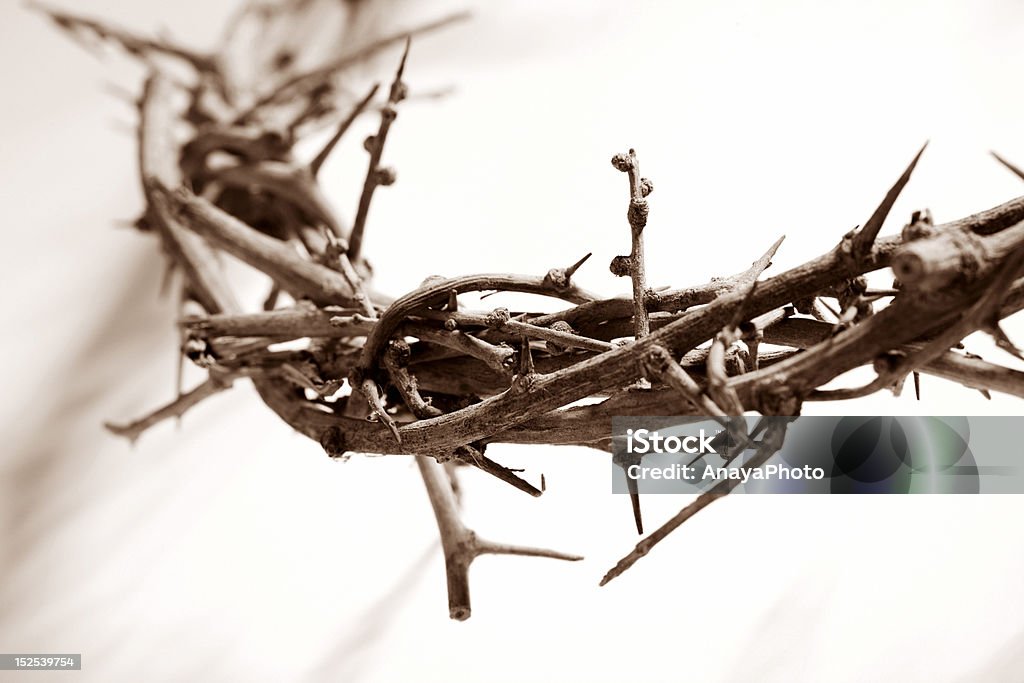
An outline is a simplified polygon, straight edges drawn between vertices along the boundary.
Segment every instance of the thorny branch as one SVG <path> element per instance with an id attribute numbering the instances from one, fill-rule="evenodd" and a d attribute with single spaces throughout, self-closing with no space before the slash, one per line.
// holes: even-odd
<path id="1" fill-rule="evenodd" d="M 865 223 L 819 257 L 764 279 L 781 240 L 739 274 L 679 289 L 652 291 L 645 282 L 644 239 L 652 182 L 640 176 L 637 152 L 614 155 L 613 166 L 628 175 L 631 253 L 612 260 L 611 271 L 631 278 L 631 297 L 601 298 L 580 289 L 572 278 L 590 254 L 568 268 L 552 267 L 545 275 L 481 274 L 428 279 L 396 300 L 374 291 L 362 247 L 375 188 L 395 182 L 394 170 L 380 166 L 386 139 L 408 87 L 403 79 L 411 36 L 447 26 L 463 14 L 352 47 L 346 44 L 305 70 L 289 70 L 283 57 L 263 79 L 236 82 L 228 49 L 208 54 L 61 12 L 42 10 L 73 36 L 113 42 L 144 61 L 150 71 L 139 101 L 139 167 L 147 208 L 137 225 L 155 235 L 180 279 L 181 299 L 203 311 L 182 318 L 183 355 L 208 372 L 208 380 L 140 420 L 110 429 L 133 440 L 148 428 L 249 376 L 263 401 L 290 426 L 320 443 L 331 458 L 355 452 L 415 455 L 437 521 L 447 564 L 450 615 L 457 620 L 470 616 L 468 565 L 481 553 L 536 555 L 574 560 L 574 555 L 484 542 L 462 523 L 445 462 L 474 466 L 534 496 L 541 490 L 485 454 L 489 443 L 573 444 L 611 452 L 610 417 L 653 414 L 725 417 L 747 412 L 763 414 L 751 463 L 771 458 L 804 402 L 856 397 L 902 385 L 907 375 L 932 374 L 983 392 L 999 391 L 1024 398 L 1024 373 L 982 359 L 962 348 L 961 339 L 978 330 L 991 334 L 1004 350 L 1020 355 L 999 322 L 1024 307 L 1024 197 L 944 225 L 933 225 L 928 212 L 916 212 L 898 237 L 877 236 L 925 149 L 918 153 Z M 369 165 L 351 229 L 338 215 L 318 183 L 318 171 L 357 118 L 379 108 L 378 132 L 366 140 Z M 372 107 L 377 85 L 355 102 L 334 85 L 349 67 L 403 40 L 406 46 L 384 104 Z M 571 304 L 557 312 L 464 309 L 458 296 L 471 292 L 528 292 Z M 271 286 L 264 310 L 244 311 L 220 263 L 227 253 L 265 274 Z M 691 516 L 732 489 L 723 483 L 689 505 L 642 541 L 605 576 L 602 584 L 618 576 Z M 331 126 L 335 132 L 312 160 L 297 159 L 295 147 L 310 125 Z M 821 388 L 847 371 L 864 365 L 874 369 L 877 377 L 863 386 L 828 390 Z M 891 267 L 897 280 L 892 289 L 869 289 L 864 275 Z M 190 67 L 193 80 L 173 79 L 162 70 L 160 56 Z M 637 528 L 641 530 L 638 497 L 632 496 Z M 1018 167 L 995 157 L 1022 178 Z"/>

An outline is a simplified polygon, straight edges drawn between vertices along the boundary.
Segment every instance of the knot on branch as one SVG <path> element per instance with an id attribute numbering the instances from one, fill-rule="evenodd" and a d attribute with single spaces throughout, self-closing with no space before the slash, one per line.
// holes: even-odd
<path id="1" fill-rule="evenodd" d="M 640 179 L 640 190 L 643 197 L 647 197 L 652 193 L 654 188 L 653 183 L 651 180 L 645 177 Z"/>
<path id="2" fill-rule="evenodd" d="M 862 276 L 846 279 L 836 283 L 826 291 L 838 300 L 841 309 L 845 309 L 863 297 L 866 292 L 868 287 L 866 278 Z"/>
<path id="3" fill-rule="evenodd" d="M 567 322 L 563 320 L 557 320 L 550 325 L 549 329 L 559 332 L 571 334 L 575 334 L 576 330 Z M 548 351 L 554 355 L 559 355 L 566 352 L 570 347 L 562 345 L 549 339 L 545 344 Z"/>
<path id="4" fill-rule="evenodd" d="M 377 143 L 377 139 L 376 135 L 368 135 L 363 142 L 363 147 L 366 152 L 372 153 Z"/>
<path id="5" fill-rule="evenodd" d="M 891 351 L 876 357 L 873 361 L 872 365 L 875 372 L 881 377 L 886 377 L 899 373 L 907 358 L 905 353 L 897 351 Z"/>
<path id="6" fill-rule="evenodd" d="M 904 242 L 909 242 L 934 236 L 938 232 L 934 226 L 932 214 L 927 208 L 922 210 L 913 212 L 910 223 L 904 226 L 901 235 Z"/>
<path id="7" fill-rule="evenodd" d="M 617 277 L 625 277 L 630 275 L 631 269 L 631 260 L 629 256 L 623 255 L 617 255 L 611 260 L 609 267 L 610 272 Z"/>
<path id="8" fill-rule="evenodd" d="M 801 412 L 802 400 L 794 389 L 781 384 L 764 388 L 756 393 L 754 408 L 763 415 L 788 416 L 798 417 Z"/>
<path id="9" fill-rule="evenodd" d="M 611 160 L 612 166 L 621 172 L 628 172 L 633 169 L 634 165 L 633 160 L 629 154 L 618 153 L 613 156 Z"/>
<path id="10" fill-rule="evenodd" d="M 892 257 L 892 269 L 900 283 L 909 288 L 921 291 L 935 291 L 957 283 L 968 284 L 975 280 L 987 256 L 982 238 L 970 232 L 949 231 L 930 238 L 920 239 L 904 246 Z"/>
<path id="11" fill-rule="evenodd" d="M 387 352 L 391 360 L 399 368 L 407 367 L 411 358 L 411 346 L 403 339 L 395 339 L 390 342 Z"/>
<path id="12" fill-rule="evenodd" d="M 631 227 L 635 232 L 641 232 L 646 225 L 649 212 L 649 207 L 648 202 L 644 199 L 633 199 L 630 203 L 627 215 L 628 220 Z"/>
<path id="13" fill-rule="evenodd" d="M 662 346 L 656 344 L 649 347 L 644 353 L 642 359 L 642 367 L 651 374 L 659 377 L 665 375 L 675 362 L 670 353 Z"/>
<path id="14" fill-rule="evenodd" d="M 396 103 L 400 102 L 408 97 L 408 85 L 403 81 L 397 80 L 393 82 L 389 98 L 391 102 Z"/>
<path id="15" fill-rule="evenodd" d="M 396 170 L 392 167 L 379 167 L 374 171 L 373 178 L 375 183 L 379 186 L 389 186 L 395 183 L 397 176 Z"/>
<path id="16" fill-rule="evenodd" d="M 510 321 L 511 317 L 509 310 L 507 308 L 501 307 L 494 310 L 487 314 L 484 319 L 485 325 L 490 328 L 496 330 L 500 330 L 504 325 Z"/>
<path id="17" fill-rule="evenodd" d="M 209 368 L 215 365 L 217 360 L 217 356 L 212 347 L 206 339 L 190 336 L 184 341 L 181 351 L 188 359 L 198 366 L 204 368 Z"/>

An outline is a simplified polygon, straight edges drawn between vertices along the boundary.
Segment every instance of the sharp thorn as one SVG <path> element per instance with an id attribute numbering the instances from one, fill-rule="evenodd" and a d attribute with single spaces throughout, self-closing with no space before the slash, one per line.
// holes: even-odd
<path id="1" fill-rule="evenodd" d="M 990 150 L 990 154 L 1001 164 L 1020 178 L 1024 179 L 1024 170 L 1018 167 L 1002 157 L 997 153 Z"/>
<path id="2" fill-rule="evenodd" d="M 862 228 L 856 234 L 853 239 L 854 255 L 858 258 L 863 258 L 869 253 L 880 230 L 892 207 L 909 180 L 911 175 L 928 144 L 926 141 L 901 176 L 887 193 L 882 201 Z"/>
<path id="3" fill-rule="evenodd" d="M 592 252 L 588 253 L 572 265 L 565 269 L 566 278 L 571 278 L 588 259 L 592 256 Z"/>
<path id="4" fill-rule="evenodd" d="M 637 482 L 634 478 L 627 477 L 627 486 L 629 494 L 636 528 L 638 535 L 643 535 L 643 526 L 641 509 L 640 504 L 640 496 Z"/>

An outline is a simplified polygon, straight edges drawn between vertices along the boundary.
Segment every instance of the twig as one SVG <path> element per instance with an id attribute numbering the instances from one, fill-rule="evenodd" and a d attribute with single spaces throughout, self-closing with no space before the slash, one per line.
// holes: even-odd
<path id="1" fill-rule="evenodd" d="M 315 178 L 318 174 L 320 169 L 331 153 L 337 144 L 353 123 L 364 111 L 379 89 L 380 84 L 378 83 L 373 85 L 367 94 L 353 109 L 347 118 L 339 124 L 338 128 L 322 149 L 311 162 L 309 166 L 310 173 Z"/>
<path id="2" fill-rule="evenodd" d="M 352 290 L 338 272 L 305 260 L 278 240 L 258 232 L 227 213 L 182 187 L 172 193 L 159 180 L 151 179 L 150 192 L 164 202 L 193 229 L 221 248 L 271 276 L 284 289 L 298 296 L 305 296 L 320 304 L 355 305 Z"/>
<path id="3" fill-rule="evenodd" d="M 115 27 L 103 22 L 75 15 L 47 7 L 41 3 L 30 1 L 27 5 L 46 14 L 62 29 L 74 35 L 80 32 L 90 33 L 102 40 L 107 40 L 117 43 L 127 52 L 133 56 L 139 57 L 151 53 L 158 53 L 177 58 L 193 66 L 197 71 L 214 73 L 218 71 L 215 59 L 211 57 L 161 39 L 152 39 L 139 36 L 120 28 Z"/>
<path id="4" fill-rule="evenodd" d="M 245 112 L 239 116 L 238 121 L 244 122 L 254 118 L 255 114 L 267 105 L 287 99 L 294 99 L 297 92 L 312 90 L 317 85 L 326 82 L 337 73 L 399 42 L 408 41 L 411 37 L 431 32 L 468 19 L 471 15 L 467 12 L 458 12 L 414 28 L 378 39 L 367 45 L 359 47 L 353 51 L 345 54 L 328 64 L 310 71 L 299 74 L 287 80 L 259 99 Z"/>
<path id="5" fill-rule="evenodd" d="M 381 120 L 377 134 L 367 139 L 365 146 L 370 155 L 368 167 L 353 226 L 349 238 L 349 257 L 357 263 L 360 257 L 365 226 L 370 205 L 375 189 L 381 185 L 392 185 L 396 179 L 393 169 L 382 168 L 380 164 L 385 143 L 391 126 L 397 116 L 396 106 L 406 97 L 407 87 L 402 79 L 411 43 L 411 36 L 406 42 L 399 66 L 390 88 L 387 104 L 381 111 Z"/>
<path id="6" fill-rule="evenodd" d="M 182 393 L 172 402 L 138 419 L 126 424 L 119 424 L 108 422 L 103 425 L 112 433 L 126 438 L 133 443 L 147 430 L 153 426 L 168 419 L 181 417 L 191 408 L 207 398 L 231 387 L 231 379 L 224 377 L 211 377 L 189 392 Z"/>
<path id="7" fill-rule="evenodd" d="M 616 154 L 612 159 L 612 166 L 628 175 L 630 188 L 630 199 L 627 216 L 631 231 L 632 248 L 627 263 L 627 271 L 632 283 L 634 312 L 635 338 L 639 339 L 648 335 L 650 331 L 647 303 L 648 292 L 646 282 L 643 231 L 646 226 L 649 208 L 646 198 L 653 190 L 653 185 L 648 179 L 640 177 L 639 164 L 634 150 L 630 149 L 628 154 Z M 613 274 L 622 274 L 621 270 L 617 271 L 613 260 Z"/>
<path id="8" fill-rule="evenodd" d="M 416 458 L 440 532 L 446 565 L 450 619 L 462 621 L 471 616 L 471 608 L 468 573 L 471 563 L 482 554 L 518 555 L 559 559 L 569 561 L 580 561 L 583 557 L 545 549 L 493 543 L 480 538 L 463 524 L 458 513 L 458 506 L 448 477 L 442 465 L 427 457 L 421 456 Z"/>
<path id="9" fill-rule="evenodd" d="M 605 574 L 600 583 L 602 587 L 626 571 L 677 528 L 711 503 L 727 495 L 740 483 L 740 479 L 727 479 L 720 482 L 683 509 L 662 526 L 637 544 L 633 551 L 624 557 L 611 569 Z M 772 422 L 768 425 L 765 436 L 758 446 L 755 454 L 745 463 L 745 467 L 757 467 L 764 463 L 781 448 L 790 418 L 772 418 Z"/>

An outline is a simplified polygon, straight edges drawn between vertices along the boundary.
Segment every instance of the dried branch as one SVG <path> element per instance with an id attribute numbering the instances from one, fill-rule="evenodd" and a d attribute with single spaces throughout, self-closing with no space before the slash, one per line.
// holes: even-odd
<path id="1" fill-rule="evenodd" d="M 646 226 L 649 210 L 646 198 L 653 190 L 653 185 L 648 179 L 640 177 L 639 164 L 634 150 L 630 149 L 628 154 L 616 154 L 611 161 L 614 168 L 628 174 L 630 189 L 630 199 L 627 216 L 631 232 L 632 247 L 630 255 L 625 258 L 625 269 L 622 268 L 623 257 L 616 257 L 611 266 L 613 274 L 618 275 L 628 274 L 632 283 L 634 312 L 635 338 L 640 338 L 648 335 L 650 331 L 647 305 L 648 291 L 646 282 L 643 231 Z"/>
<path id="2" fill-rule="evenodd" d="M 387 104 L 381 109 L 381 120 L 377 134 L 367 139 L 364 144 L 370 156 L 369 163 L 352 230 L 349 236 L 349 256 L 354 261 L 359 261 L 364 231 L 369 208 L 375 189 L 381 185 L 392 185 L 395 181 L 395 173 L 393 169 L 381 167 L 380 163 L 385 143 L 392 124 L 397 116 L 396 106 L 406 97 L 407 87 L 402 79 L 411 43 L 411 37 L 406 39 L 405 47 L 397 71 L 390 87 Z"/>
<path id="3" fill-rule="evenodd" d="M 162 419 L 178 415 L 238 377 L 250 377 L 263 402 L 285 422 L 321 445 L 332 458 L 353 452 L 415 455 L 440 529 L 446 558 L 451 616 L 469 617 L 468 566 L 481 553 L 519 554 L 578 559 L 558 553 L 483 542 L 459 520 L 452 482 L 442 463 L 469 464 L 535 497 L 543 490 L 484 454 L 489 443 L 581 445 L 609 453 L 611 417 L 666 414 L 695 419 L 756 411 L 768 416 L 797 416 L 806 400 L 850 398 L 902 385 L 908 375 L 934 374 L 984 392 L 1001 391 L 1024 398 L 1024 374 L 957 351 L 962 338 L 980 329 L 1010 353 L 1021 354 L 999 325 L 1024 303 L 1024 197 L 945 225 L 933 225 L 927 212 L 916 212 L 900 235 L 879 238 L 881 228 L 921 157 L 922 148 L 862 228 L 841 237 L 829 252 L 762 280 L 780 242 L 739 273 L 683 288 L 652 291 L 646 283 L 644 252 L 650 181 L 641 177 L 635 151 L 613 157 L 612 164 L 628 176 L 631 252 L 612 261 L 612 272 L 631 279 L 631 295 L 599 299 L 571 281 L 588 256 L 542 275 L 484 274 L 429 279 L 396 300 L 374 290 L 362 249 L 374 189 L 395 179 L 380 163 L 397 105 L 407 95 L 404 74 L 411 33 L 439 28 L 465 16 L 456 14 L 420 28 L 339 51 L 306 72 L 282 66 L 259 94 L 225 83 L 224 50 L 208 56 L 63 13 L 50 13 L 71 34 L 113 41 L 140 56 L 168 55 L 193 66 L 196 82 L 182 87 L 157 70 L 148 78 L 140 100 L 139 165 L 147 209 L 139 224 L 157 236 L 173 269 L 183 275 L 181 300 L 198 302 L 182 312 L 183 356 L 209 371 L 208 381 L 140 420 L 111 430 L 132 438 Z M 355 119 L 373 106 L 376 85 L 336 123 L 335 77 L 347 67 L 401 40 L 406 48 L 390 87 L 376 135 L 368 139 L 369 164 L 351 231 L 341 222 L 317 180 L 318 172 Z M 558 312 L 464 310 L 457 297 L 467 292 L 539 294 L 572 304 Z M 262 310 L 243 310 L 219 262 L 228 253 L 264 273 L 273 283 Z M 707 492 L 636 546 L 603 580 L 619 575 L 696 512 L 733 489 L 734 479 Z M 748 440 L 765 433 L 749 466 L 770 458 L 784 439 L 785 421 L 765 417 Z M 309 164 L 299 162 L 294 149 L 312 123 L 337 125 L 331 138 Z M 860 387 L 822 390 L 844 371 L 873 366 L 877 378 Z M 869 289 L 862 275 L 891 266 L 899 281 L 891 290 Z M 629 491 L 638 531 L 643 532 L 636 488 Z M 282 16 L 302 16 L 300 6 Z"/>
<path id="4" fill-rule="evenodd" d="M 337 130 L 323 148 L 311 162 L 309 168 L 311 174 L 315 177 L 318 175 L 320 169 L 335 147 L 347 131 L 358 116 L 362 114 L 379 89 L 379 83 L 373 85 L 367 94 L 353 109 L 349 116 L 339 125 Z"/>
<path id="5" fill-rule="evenodd" d="M 149 428 L 168 419 L 181 417 L 191 408 L 207 398 L 227 389 L 232 385 L 229 378 L 211 377 L 192 390 L 181 394 L 172 402 L 154 411 L 143 417 L 126 424 L 118 424 L 107 422 L 104 426 L 112 433 L 126 438 L 133 443 Z"/>
<path id="6" fill-rule="evenodd" d="M 448 581 L 449 613 L 451 618 L 460 621 L 468 619 L 471 614 L 471 608 L 468 575 L 469 568 L 474 559 L 483 554 L 521 555 L 575 561 L 583 560 L 580 556 L 544 549 L 493 543 L 480 538 L 463 524 L 458 514 L 458 507 L 449 479 L 442 466 L 425 457 L 417 457 L 417 463 L 424 481 L 440 532 L 446 565 Z"/>
<path id="7" fill-rule="evenodd" d="M 715 501 L 727 495 L 740 483 L 740 479 L 725 479 L 701 495 L 653 533 L 638 543 L 634 549 L 605 574 L 600 583 L 601 587 L 622 574 L 668 536 L 673 531 L 700 511 Z M 758 446 L 755 453 L 744 465 L 751 468 L 759 466 L 765 462 L 781 448 L 788 423 L 794 418 L 772 418 L 770 423 L 766 428 L 764 437 Z M 745 443 L 737 448 L 746 448 Z"/>

